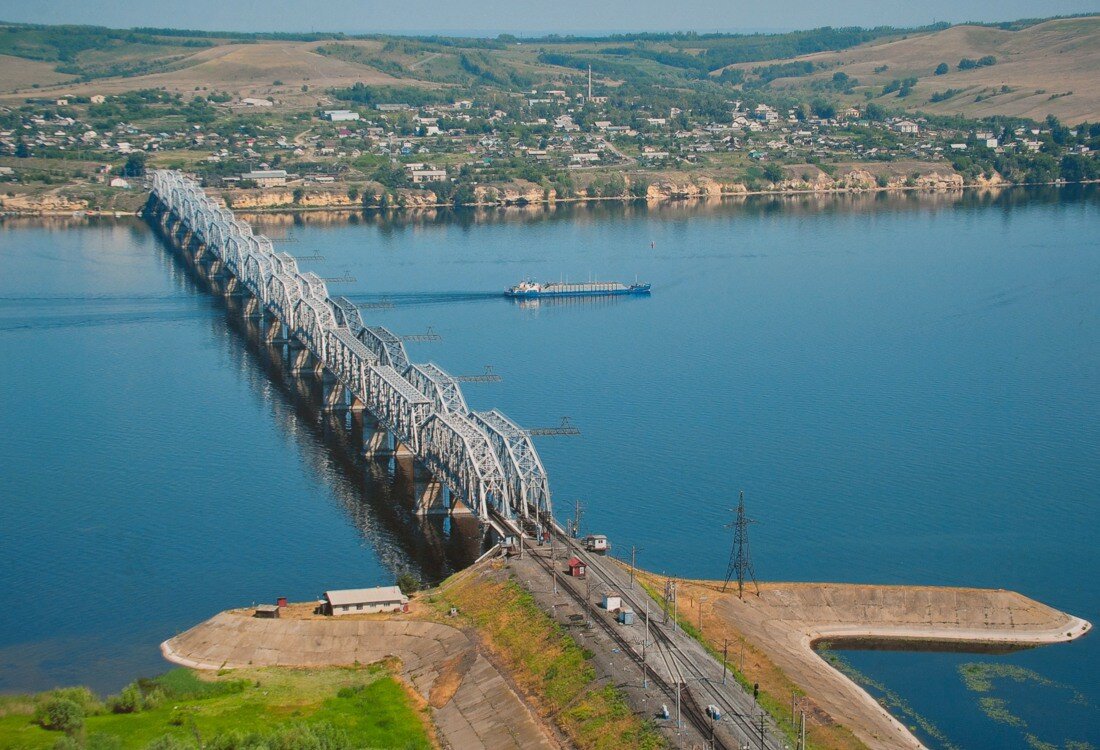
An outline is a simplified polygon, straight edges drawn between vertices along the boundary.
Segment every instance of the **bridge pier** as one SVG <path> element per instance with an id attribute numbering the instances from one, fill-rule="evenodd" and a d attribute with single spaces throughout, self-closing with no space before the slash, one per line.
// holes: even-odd
<path id="1" fill-rule="evenodd" d="M 241 315 L 246 318 L 258 319 L 263 317 L 263 308 L 258 298 L 249 293 L 244 300 Z"/>
<path id="2" fill-rule="evenodd" d="M 332 413 L 337 412 L 349 412 L 363 411 L 365 407 L 362 401 L 355 397 L 353 393 L 337 380 L 326 368 L 322 373 L 323 411 Z"/>
<path id="3" fill-rule="evenodd" d="M 311 362 L 312 354 L 308 349 L 295 339 L 291 337 L 288 343 L 288 347 L 290 358 L 290 371 L 294 374 L 299 376 L 311 369 Z"/>

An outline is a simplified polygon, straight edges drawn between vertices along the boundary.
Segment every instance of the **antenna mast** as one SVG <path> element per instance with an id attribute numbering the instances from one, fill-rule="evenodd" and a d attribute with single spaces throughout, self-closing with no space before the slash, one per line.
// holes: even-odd
<path id="1" fill-rule="evenodd" d="M 755 521 L 745 517 L 744 500 L 744 494 L 742 490 L 739 495 L 739 502 L 736 511 L 736 521 L 726 526 L 734 529 L 734 537 L 727 572 L 722 590 L 725 591 L 731 581 L 736 577 L 738 588 L 738 597 L 742 600 L 746 576 L 752 583 L 759 597 L 759 590 L 750 556 L 747 532 L 748 525 Z"/>
<path id="2" fill-rule="evenodd" d="M 588 100 L 591 100 L 592 96 L 592 69 L 590 63 L 588 66 Z"/>

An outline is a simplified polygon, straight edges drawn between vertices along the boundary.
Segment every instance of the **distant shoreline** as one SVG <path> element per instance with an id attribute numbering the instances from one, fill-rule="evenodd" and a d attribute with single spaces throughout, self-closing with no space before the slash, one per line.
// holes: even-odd
<path id="1" fill-rule="evenodd" d="M 708 193 L 653 199 L 625 196 L 608 197 L 588 196 L 521 201 L 468 203 L 457 205 L 450 203 L 428 203 L 412 206 L 393 206 L 383 207 L 346 204 L 304 206 L 300 205 L 282 205 L 266 207 L 233 206 L 234 211 L 244 214 L 301 214 L 331 212 L 354 214 L 391 214 L 446 210 L 528 209 L 552 207 L 559 204 L 579 205 L 609 203 L 644 205 L 654 207 L 710 201 L 724 201 L 729 199 L 768 196 L 782 197 L 859 195 L 888 193 L 925 194 L 929 195 L 983 191 L 988 192 L 1027 187 L 1067 187 L 1077 185 L 1100 184 L 1100 180 L 1086 180 L 1073 182 L 1060 181 L 1046 182 L 1002 182 L 988 185 L 976 184 L 944 187 L 900 186 L 846 188 L 726 191 L 718 194 Z M 0 217 L 78 217 L 119 218 L 142 215 L 140 211 L 75 209 L 71 210 L 8 210 L 0 208 Z"/>

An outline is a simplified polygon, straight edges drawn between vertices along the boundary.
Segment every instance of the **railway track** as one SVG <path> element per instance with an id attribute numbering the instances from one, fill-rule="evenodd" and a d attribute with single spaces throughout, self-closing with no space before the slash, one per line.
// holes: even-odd
<path id="1" fill-rule="evenodd" d="M 696 664 L 696 660 L 686 653 L 663 628 L 650 626 L 651 636 L 660 647 L 661 654 L 672 675 L 685 685 L 689 682 L 696 682 L 707 701 L 719 707 L 724 715 L 728 716 L 741 735 L 738 741 L 747 743 L 752 747 L 767 750 L 782 750 L 786 746 L 776 739 L 776 729 L 765 724 L 763 729 L 757 717 L 746 713 L 745 706 L 740 706 L 712 684 L 712 678 Z M 615 581 L 615 577 L 605 566 L 613 564 L 595 555 L 585 555 L 590 572 L 596 572 L 604 583 L 614 588 L 617 594 L 638 613 L 644 609 L 644 602 L 639 595 Z M 696 710 L 700 709 L 694 697 L 686 687 L 681 690 L 682 700 L 686 695 Z M 560 537 L 567 547 L 575 552 L 580 551 L 569 538 Z M 709 719 L 703 711 L 698 710 L 704 717 L 705 724 L 709 727 Z"/>
<path id="2" fill-rule="evenodd" d="M 680 692 L 681 715 L 687 719 L 703 738 L 712 737 L 712 747 L 716 750 L 740 750 L 736 745 L 730 745 L 720 736 L 713 733 L 713 723 L 688 689 L 681 687 Z M 629 655 L 637 664 L 642 665 L 643 661 L 631 643 L 610 623 L 600 616 L 589 617 L 590 622 L 596 622 L 608 636 L 619 646 L 622 653 Z M 648 677 L 666 696 L 671 703 L 676 701 L 677 687 L 646 666 Z M 557 587 L 559 591 L 564 591 L 586 612 L 589 606 L 585 596 L 566 583 Z M 542 555 L 529 550 L 529 555 L 552 576 L 557 574 L 552 562 Z M 680 677 L 682 682 L 682 672 L 664 649 L 659 649 L 671 674 Z"/>

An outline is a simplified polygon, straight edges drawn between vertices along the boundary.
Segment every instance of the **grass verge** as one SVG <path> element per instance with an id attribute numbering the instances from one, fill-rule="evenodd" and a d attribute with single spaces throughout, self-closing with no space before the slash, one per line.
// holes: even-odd
<path id="1" fill-rule="evenodd" d="M 666 747 L 666 742 L 653 723 L 636 715 L 629 706 L 623 693 L 613 685 L 600 685 L 590 656 L 561 626 L 541 610 L 530 594 L 515 582 L 503 578 L 503 572 L 490 570 L 467 570 L 445 581 L 434 599 L 440 612 L 457 606 L 460 617 L 476 628 L 490 648 L 505 663 L 517 684 L 530 698 L 540 713 L 551 718 L 581 750 L 608 750 L 627 747 L 648 750 Z"/>

